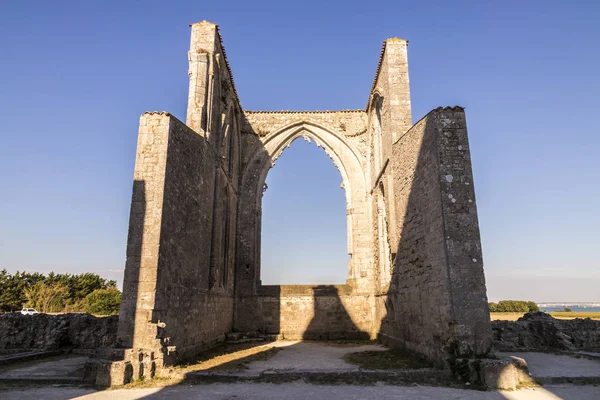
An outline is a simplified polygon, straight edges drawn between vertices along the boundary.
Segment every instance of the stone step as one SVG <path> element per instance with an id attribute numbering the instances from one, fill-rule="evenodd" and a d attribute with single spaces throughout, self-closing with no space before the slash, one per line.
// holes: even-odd
<path id="1" fill-rule="evenodd" d="M 185 375 L 184 381 L 191 383 L 212 383 L 216 382 L 223 383 L 243 382 L 260 383 L 280 383 L 301 380 L 307 383 L 323 384 L 327 383 L 336 384 L 370 384 L 381 382 L 415 384 L 439 384 L 446 381 L 451 382 L 452 378 L 447 370 L 429 369 L 416 369 L 414 370 L 390 371 L 377 371 L 365 370 L 361 371 L 311 370 L 297 370 L 265 371 L 257 375 L 253 375 L 242 373 L 224 373 L 200 371 L 190 372 Z"/>
<path id="2" fill-rule="evenodd" d="M 33 351 L 0 355 L 0 365 L 6 365 L 14 363 L 23 361 L 27 361 L 49 357 L 62 354 L 62 351 L 51 350 L 53 351 Z"/>

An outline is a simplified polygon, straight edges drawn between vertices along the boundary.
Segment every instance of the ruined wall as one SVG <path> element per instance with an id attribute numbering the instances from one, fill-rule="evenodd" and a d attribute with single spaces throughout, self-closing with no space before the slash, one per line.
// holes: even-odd
<path id="1" fill-rule="evenodd" d="M 362 111 L 326 111 L 324 112 L 274 112 L 246 111 L 242 131 L 242 168 L 239 210 L 239 232 L 237 253 L 236 286 L 237 303 L 235 328 L 241 330 L 267 330 L 272 333 L 280 333 L 289 338 L 301 338 L 305 334 L 312 338 L 334 336 L 369 337 L 373 331 L 373 283 L 372 250 L 370 241 L 369 216 L 365 170 L 367 161 L 366 114 Z M 340 172 L 346 196 L 346 209 L 348 232 L 348 253 L 352 256 L 349 261 L 347 285 L 314 287 L 302 285 L 282 286 L 262 286 L 260 280 L 262 196 L 265 179 L 274 162 L 291 143 L 299 137 L 311 140 L 324 149 Z"/>
<path id="2" fill-rule="evenodd" d="M 491 321 L 495 351 L 533 351 L 550 352 L 583 350 L 595 352 L 600 351 L 600 321 L 588 318 L 584 319 L 578 318 L 569 320 L 555 319 L 551 315 L 541 312 L 527 313 L 516 321 L 495 320 Z"/>
<path id="3" fill-rule="evenodd" d="M 204 21 L 192 26 L 189 60 L 190 90 L 186 125 L 167 113 L 147 113 L 141 116 L 136 162 L 122 305 L 118 336 L 121 347 L 156 351 L 156 356 L 168 355 L 168 363 L 190 356 L 224 338 L 224 334 L 231 330 L 233 322 L 233 296 L 237 225 L 237 196 L 239 175 L 240 111 L 238 99 L 216 25 Z"/>
<path id="4" fill-rule="evenodd" d="M 393 157 L 392 151 L 393 145 L 412 125 L 411 103 L 408 70 L 408 42 L 398 38 L 386 39 L 383 45 L 367 107 L 369 162 L 368 166 L 371 222 L 370 231 L 373 248 L 373 264 L 375 283 L 375 291 L 380 294 L 387 292 L 391 278 L 392 263 L 397 251 L 398 235 L 395 222 L 397 218 L 393 175 L 391 170 L 390 161 Z"/>
<path id="5" fill-rule="evenodd" d="M 266 333 L 279 335 L 285 339 L 294 340 L 303 339 L 307 340 L 374 339 L 376 335 L 373 330 L 372 312 L 374 305 L 372 296 L 353 293 L 352 287 L 345 285 L 270 285 L 259 288 L 256 296 L 243 297 L 238 299 L 238 307 L 245 311 L 237 317 L 237 329 L 244 331 L 253 331 L 257 330 Z"/>
<path id="6" fill-rule="evenodd" d="M 105 346 L 115 345 L 118 316 L 97 317 L 87 314 L 69 314 L 51 315 L 47 314 L 25 315 L 18 313 L 0 314 L 0 353 L 4 350 L 13 350 L 18 349 L 23 350 L 38 349 L 49 350 L 62 349 L 95 350 Z"/>
<path id="7" fill-rule="evenodd" d="M 242 169 L 240 194 L 237 283 L 237 293 L 241 296 L 252 295 L 260 285 L 260 246 L 263 186 L 269 170 L 284 150 L 296 139 L 302 137 L 315 142 L 319 146 L 323 148 L 340 172 L 346 196 L 346 208 L 348 232 L 348 254 L 352 255 L 349 264 L 348 282 L 357 292 L 368 293 L 372 291 L 371 263 L 372 257 L 369 234 L 366 181 L 364 173 L 367 161 L 366 130 L 366 114 L 362 111 L 348 111 L 314 112 L 272 112 L 246 111 L 242 129 Z"/>
<path id="8" fill-rule="evenodd" d="M 215 179 L 216 157 L 214 148 L 201 136 L 167 113 L 149 113 L 142 116 L 139 137 L 125 279 L 119 331 L 119 339 L 124 347 L 159 348 L 163 345 L 169 346 L 169 353 L 178 358 L 184 358 L 220 338 L 231 329 L 233 316 L 233 283 L 230 277 L 226 285 L 210 283 L 211 262 L 214 258 L 213 248 L 220 247 L 222 243 L 213 241 L 213 221 L 215 208 L 221 213 L 225 206 L 214 203 L 214 192 L 232 184 L 222 180 L 219 188 Z M 233 263 L 226 260 L 224 254 L 219 254 L 216 262 L 218 275 L 232 276 Z"/>
<path id="9" fill-rule="evenodd" d="M 411 348 L 442 364 L 449 358 L 486 354 L 491 344 L 489 320 L 465 118 L 461 108 L 435 110 L 412 127 L 406 40 L 394 38 L 385 41 L 366 110 L 295 112 L 242 111 L 217 25 L 204 21 L 193 25 L 188 61 L 190 81 L 186 126 L 168 113 L 145 113 L 140 121 L 123 295 L 118 335 L 120 347 L 142 350 L 153 363 L 168 354 L 170 362 L 189 356 L 221 339 L 228 330 L 262 331 L 296 339 L 380 338 L 386 343 Z M 314 141 L 323 148 L 340 172 L 346 196 L 349 264 L 346 286 L 262 286 L 260 279 L 262 198 L 267 173 L 287 146 L 300 137 Z"/>
<path id="10" fill-rule="evenodd" d="M 389 290 L 379 296 L 377 313 L 382 322 L 380 335 L 384 341 L 408 347 L 442 363 L 450 356 L 483 355 L 489 350 L 491 343 L 486 295 L 472 176 L 464 113 L 461 108 L 433 110 L 395 143 L 391 162 L 397 214 L 396 223 L 400 235 Z"/>
<path id="11" fill-rule="evenodd" d="M 158 283 L 153 318 L 166 324 L 159 334 L 171 346 L 176 346 L 177 356 L 185 358 L 186 354 L 193 355 L 197 350 L 218 339 L 231 329 L 233 317 L 233 279 L 222 279 L 223 274 L 229 276 L 233 273 L 231 260 L 226 258 L 223 235 L 213 236 L 214 228 L 225 229 L 223 213 L 228 212 L 224 200 L 226 196 L 215 197 L 212 193 L 226 189 L 228 185 L 225 178 L 215 182 L 215 166 L 220 173 L 213 147 L 202 137 L 172 117 L 169 140 L 167 164 L 165 175 L 165 192 L 162 218 Z M 222 201 L 216 204 L 215 199 Z M 220 219 L 214 221 L 215 216 Z M 233 252 L 231 246 L 228 251 Z"/>

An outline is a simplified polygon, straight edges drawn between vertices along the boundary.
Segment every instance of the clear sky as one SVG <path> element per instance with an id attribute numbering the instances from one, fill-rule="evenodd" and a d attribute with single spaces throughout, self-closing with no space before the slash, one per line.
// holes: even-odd
<path id="1" fill-rule="evenodd" d="M 108 278 L 122 278 L 139 114 L 147 110 L 167 110 L 185 120 L 188 80 L 189 23 L 205 19 L 219 23 L 244 109 L 364 109 L 383 40 L 394 35 L 408 40 L 414 122 L 438 105 L 466 106 L 487 280 L 490 300 L 514 298 L 542 301 L 600 301 L 600 130 L 597 120 L 600 108 L 600 2 L 594 1 L 392 1 L 368 2 L 338 1 L 267 2 L 251 1 L 56 1 L 0 1 L 0 268 L 64 272 L 94 271 Z M 265 197 L 263 250 L 265 281 L 309 282 L 312 276 L 329 281 L 344 281 L 347 269 L 344 198 L 339 173 L 321 149 L 296 141 L 270 173 Z"/>

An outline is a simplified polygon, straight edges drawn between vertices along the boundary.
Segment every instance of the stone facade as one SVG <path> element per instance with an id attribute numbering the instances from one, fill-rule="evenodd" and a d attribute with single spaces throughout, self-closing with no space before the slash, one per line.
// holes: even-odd
<path id="1" fill-rule="evenodd" d="M 422 353 L 442 366 L 453 358 L 485 356 L 492 345 L 474 191 L 464 110 L 460 107 L 435 109 L 412 127 L 406 40 L 396 38 L 385 40 L 366 109 L 334 111 L 254 111 L 242 110 L 217 25 L 204 21 L 193 25 L 189 57 L 190 84 L 186 125 L 167 113 L 146 113 L 141 117 L 135 171 L 123 296 L 118 337 L 126 362 L 150 359 L 158 368 L 188 357 L 222 339 L 229 330 L 257 331 L 304 339 L 375 338 Z M 337 286 L 263 286 L 260 279 L 262 197 L 268 172 L 285 148 L 299 137 L 314 141 L 326 152 L 340 172 L 346 196 L 348 260 L 348 283 Z"/>

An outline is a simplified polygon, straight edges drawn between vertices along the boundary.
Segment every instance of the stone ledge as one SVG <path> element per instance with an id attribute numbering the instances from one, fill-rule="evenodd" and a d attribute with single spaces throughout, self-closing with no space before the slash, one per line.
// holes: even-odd
<path id="1" fill-rule="evenodd" d="M 437 384 L 451 381 L 451 377 L 447 370 L 427 369 L 391 371 L 346 371 L 342 372 L 333 370 L 287 371 L 266 371 L 256 375 L 201 372 L 191 372 L 182 377 L 186 383 L 211 383 L 218 382 L 225 383 L 242 382 L 265 383 L 280 383 L 301 380 L 307 383 L 334 383 L 359 384 L 383 382 L 397 384 L 429 383 Z"/>

